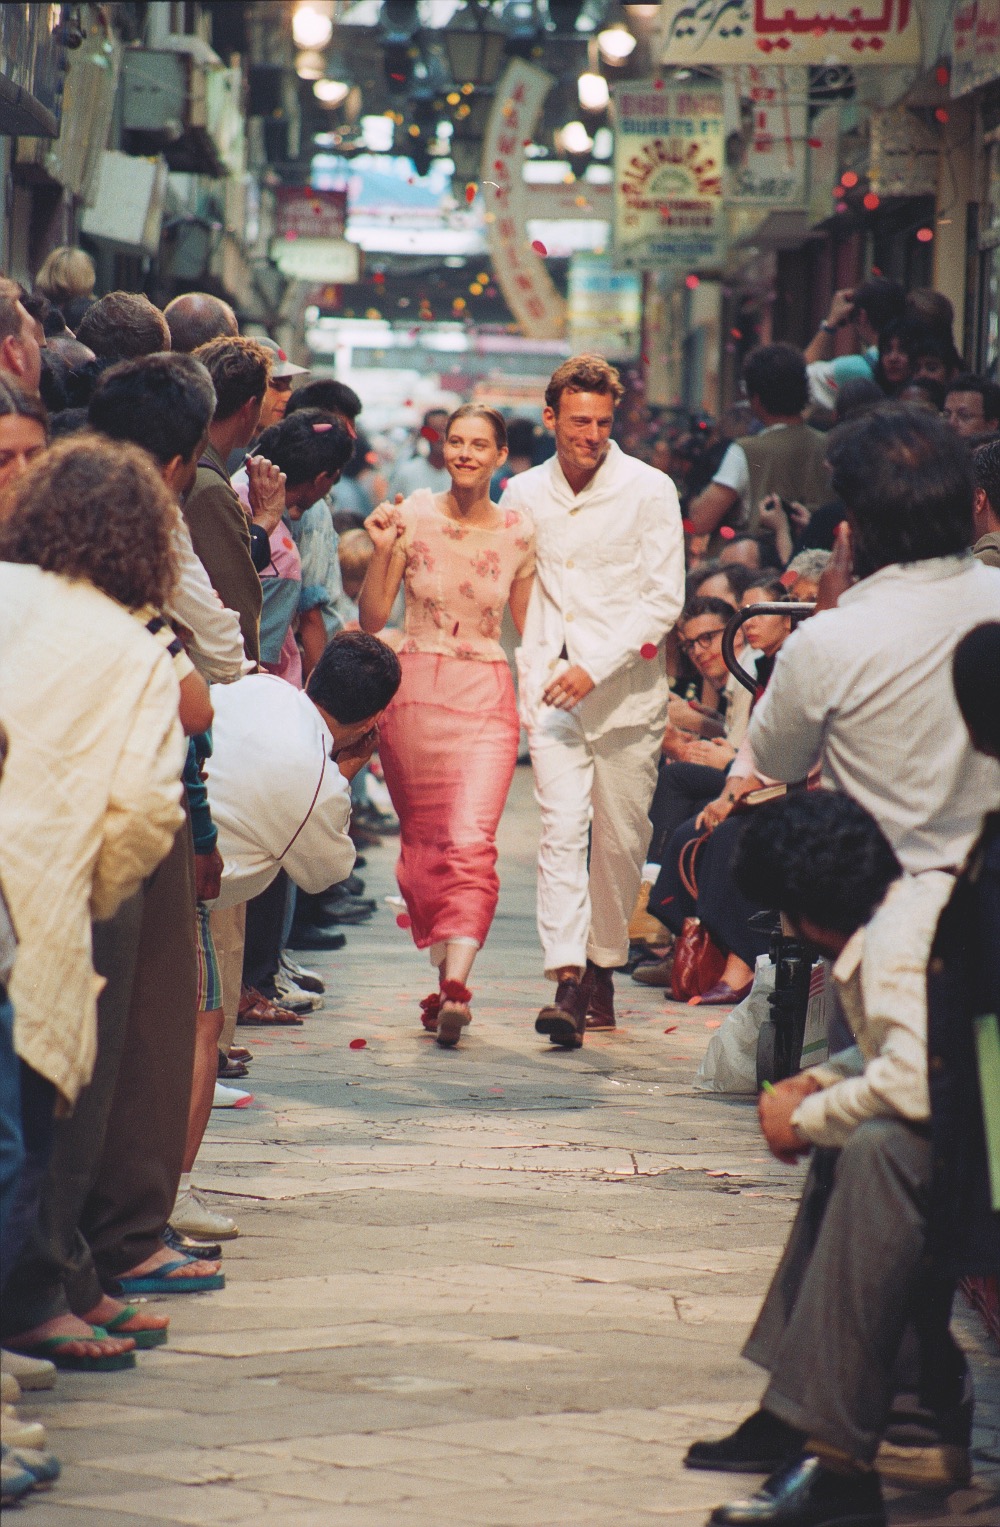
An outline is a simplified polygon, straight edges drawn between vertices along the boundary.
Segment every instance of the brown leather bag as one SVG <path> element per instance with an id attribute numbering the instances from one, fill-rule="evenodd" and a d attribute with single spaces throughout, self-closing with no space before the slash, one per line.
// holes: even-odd
<path id="1" fill-rule="evenodd" d="M 719 981 L 725 968 L 727 956 L 696 916 L 684 919 L 681 932 L 674 942 L 671 993 L 674 1000 L 683 1001 L 703 994 Z M 696 859 L 709 834 L 705 833 L 684 845 L 678 863 L 679 877 L 691 896 L 697 900 Z"/>

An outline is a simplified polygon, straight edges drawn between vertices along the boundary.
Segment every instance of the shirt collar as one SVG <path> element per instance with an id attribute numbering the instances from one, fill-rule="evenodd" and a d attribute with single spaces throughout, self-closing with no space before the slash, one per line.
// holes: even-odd
<path id="1" fill-rule="evenodd" d="M 855 974 L 863 958 L 865 929 L 863 925 L 855 931 L 833 965 L 832 974 L 837 982 L 846 983 Z"/>
<path id="2" fill-rule="evenodd" d="M 565 476 L 557 454 L 552 457 L 552 474 L 555 486 L 578 505 L 614 471 L 622 454 L 616 442 L 611 439 L 607 454 L 592 478 L 579 493 L 574 493 Z"/>
<path id="3" fill-rule="evenodd" d="M 871 588 L 892 582 L 923 583 L 935 582 L 960 575 L 974 566 L 974 559 L 971 551 L 963 551 L 957 554 L 920 560 L 915 562 L 890 564 L 876 571 L 843 593 L 838 600 L 839 605 L 862 599 Z"/>

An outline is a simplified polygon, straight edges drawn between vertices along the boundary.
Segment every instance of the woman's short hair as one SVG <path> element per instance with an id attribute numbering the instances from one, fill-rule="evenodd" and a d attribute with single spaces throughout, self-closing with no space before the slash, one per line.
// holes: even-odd
<path id="1" fill-rule="evenodd" d="M 272 362 L 272 352 L 255 340 L 247 337 L 218 337 L 200 346 L 192 354 L 209 370 L 216 396 L 215 423 L 228 420 L 251 399 L 262 400 L 266 390 Z"/>
<path id="2" fill-rule="evenodd" d="M 18 387 L 8 380 L 0 378 L 0 416 L 16 415 L 33 419 L 41 426 L 47 437 L 49 429 L 49 418 L 47 410 L 39 397 L 22 392 Z"/>
<path id="3" fill-rule="evenodd" d="M 832 551 L 820 548 L 806 548 L 791 559 L 783 575 L 787 580 L 789 574 L 793 574 L 795 579 L 818 580 L 826 569 L 832 557 Z"/>
<path id="4" fill-rule="evenodd" d="M 58 307 L 74 298 L 90 296 L 93 292 L 96 280 L 96 272 L 92 259 L 84 250 L 68 246 L 58 246 L 48 255 L 37 273 L 34 285 Z"/>
<path id="5" fill-rule="evenodd" d="M 958 554 L 970 546 L 973 538 L 973 474 L 971 457 L 965 442 L 936 414 L 904 405 L 888 404 L 838 426 L 829 436 L 827 448 L 834 494 L 843 500 L 852 519 L 855 572 L 863 579 L 884 566 Z"/>
<path id="6" fill-rule="evenodd" d="M 444 434 L 446 439 L 450 432 L 453 424 L 462 419 L 476 417 L 484 419 L 491 427 L 498 449 L 508 449 L 508 441 L 506 424 L 501 414 L 493 408 L 473 403 L 461 405 L 448 416 Z"/>
<path id="7" fill-rule="evenodd" d="M 583 354 L 567 359 L 553 374 L 545 390 L 545 404 L 558 415 L 561 398 L 564 392 L 594 393 L 611 397 L 615 407 L 621 400 L 625 391 L 618 370 L 602 357 L 594 354 Z"/>
<path id="8" fill-rule="evenodd" d="M 178 512 L 174 499 L 147 453 L 133 445 L 87 432 L 58 441 L 17 480 L 7 502 L 8 517 L 0 529 L 0 560 L 31 564 L 67 577 L 85 580 L 130 609 L 148 604 L 163 610 L 177 581 L 171 532 Z"/>

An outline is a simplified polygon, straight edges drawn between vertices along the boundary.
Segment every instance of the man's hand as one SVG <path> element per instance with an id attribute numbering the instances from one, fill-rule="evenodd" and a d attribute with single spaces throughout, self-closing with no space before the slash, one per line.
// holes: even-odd
<path id="1" fill-rule="evenodd" d="M 788 530 L 788 520 L 780 496 L 775 493 L 771 493 L 762 498 L 758 505 L 758 516 L 760 524 L 765 528 L 776 533 L 783 527 Z"/>
<path id="2" fill-rule="evenodd" d="M 221 855 L 216 846 L 209 854 L 194 855 L 196 895 L 198 900 L 203 902 L 214 900 L 220 893 L 224 863 Z"/>
<path id="3" fill-rule="evenodd" d="M 376 724 L 356 740 L 339 750 L 334 759 L 344 778 L 351 781 L 370 759 L 377 748 L 379 739 L 378 728 Z"/>
<path id="4" fill-rule="evenodd" d="M 677 727 L 668 722 L 665 728 L 661 746 L 661 750 L 664 756 L 675 761 L 688 761 L 688 750 L 694 740 L 691 733 Z"/>
<path id="5" fill-rule="evenodd" d="M 777 1083 L 772 1090 L 761 1091 L 758 1101 L 758 1112 L 762 1131 L 772 1155 L 787 1164 L 793 1164 L 812 1147 L 791 1123 L 791 1116 L 805 1097 L 820 1089 L 820 1085 L 807 1071 Z"/>
<path id="6" fill-rule="evenodd" d="M 364 527 L 377 551 L 392 552 L 399 538 L 404 534 L 405 526 L 396 511 L 397 506 L 403 502 L 403 494 L 397 494 L 394 503 L 385 502 L 377 506 L 364 522 Z"/>
<path id="7" fill-rule="evenodd" d="M 574 665 L 552 680 L 543 692 L 542 698 L 544 703 L 558 709 L 569 711 L 595 688 L 594 680 L 580 665 Z"/>
<path id="8" fill-rule="evenodd" d="M 854 310 L 854 288 L 837 290 L 832 299 L 826 322 L 832 328 L 838 328 L 852 319 Z"/>
<path id="9" fill-rule="evenodd" d="M 727 818 L 733 809 L 734 800 L 731 795 L 724 794 L 708 804 L 695 819 L 695 825 L 699 830 L 711 832 Z"/>
<path id="10" fill-rule="evenodd" d="M 691 742 L 685 752 L 685 761 L 720 769 L 726 768 L 735 757 L 736 751 L 726 739 L 721 737 L 709 739 L 697 739 Z"/>
<path id="11" fill-rule="evenodd" d="M 852 539 L 849 524 L 844 520 L 837 528 L 832 557 L 820 578 L 816 603 L 816 612 L 833 608 L 837 605 L 840 595 L 854 584 Z"/>
<path id="12" fill-rule="evenodd" d="M 285 491 L 286 475 L 264 457 L 252 456 L 247 459 L 248 494 L 253 522 L 261 526 L 270 535 L 280 521 L 285 510 Z"/>

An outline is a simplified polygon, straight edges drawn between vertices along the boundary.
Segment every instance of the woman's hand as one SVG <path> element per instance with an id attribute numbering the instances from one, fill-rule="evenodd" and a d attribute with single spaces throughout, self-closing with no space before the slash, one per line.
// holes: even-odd
<path id="1" fill-rule="evenodd" d="M 726 819 L 733 809 L 734 801 L 730 795 L 723 793 L 720 797 L 709 803 L 695 819 L 695 825 L 699 830 L 711 832 Z"/>
<path id="2" fill-rule="evenodd" d="M 686 761 L 709 767 L 725 769 L 736 756 L 736 751 L 726 739 L 721 737 L 712 739 L 697 739 L 690 742 L 686 750 L 685 757 Z"/>
<path id="3" fill-rule="evenodd" d="M 391 553 L 405 531 L 405 526 L 396 509 L 403 501 L 402 494 L 397 494 L 394 503 L 384 502 L 378 505 L 364 521 L 364 526 L 377 551 Z"/>

